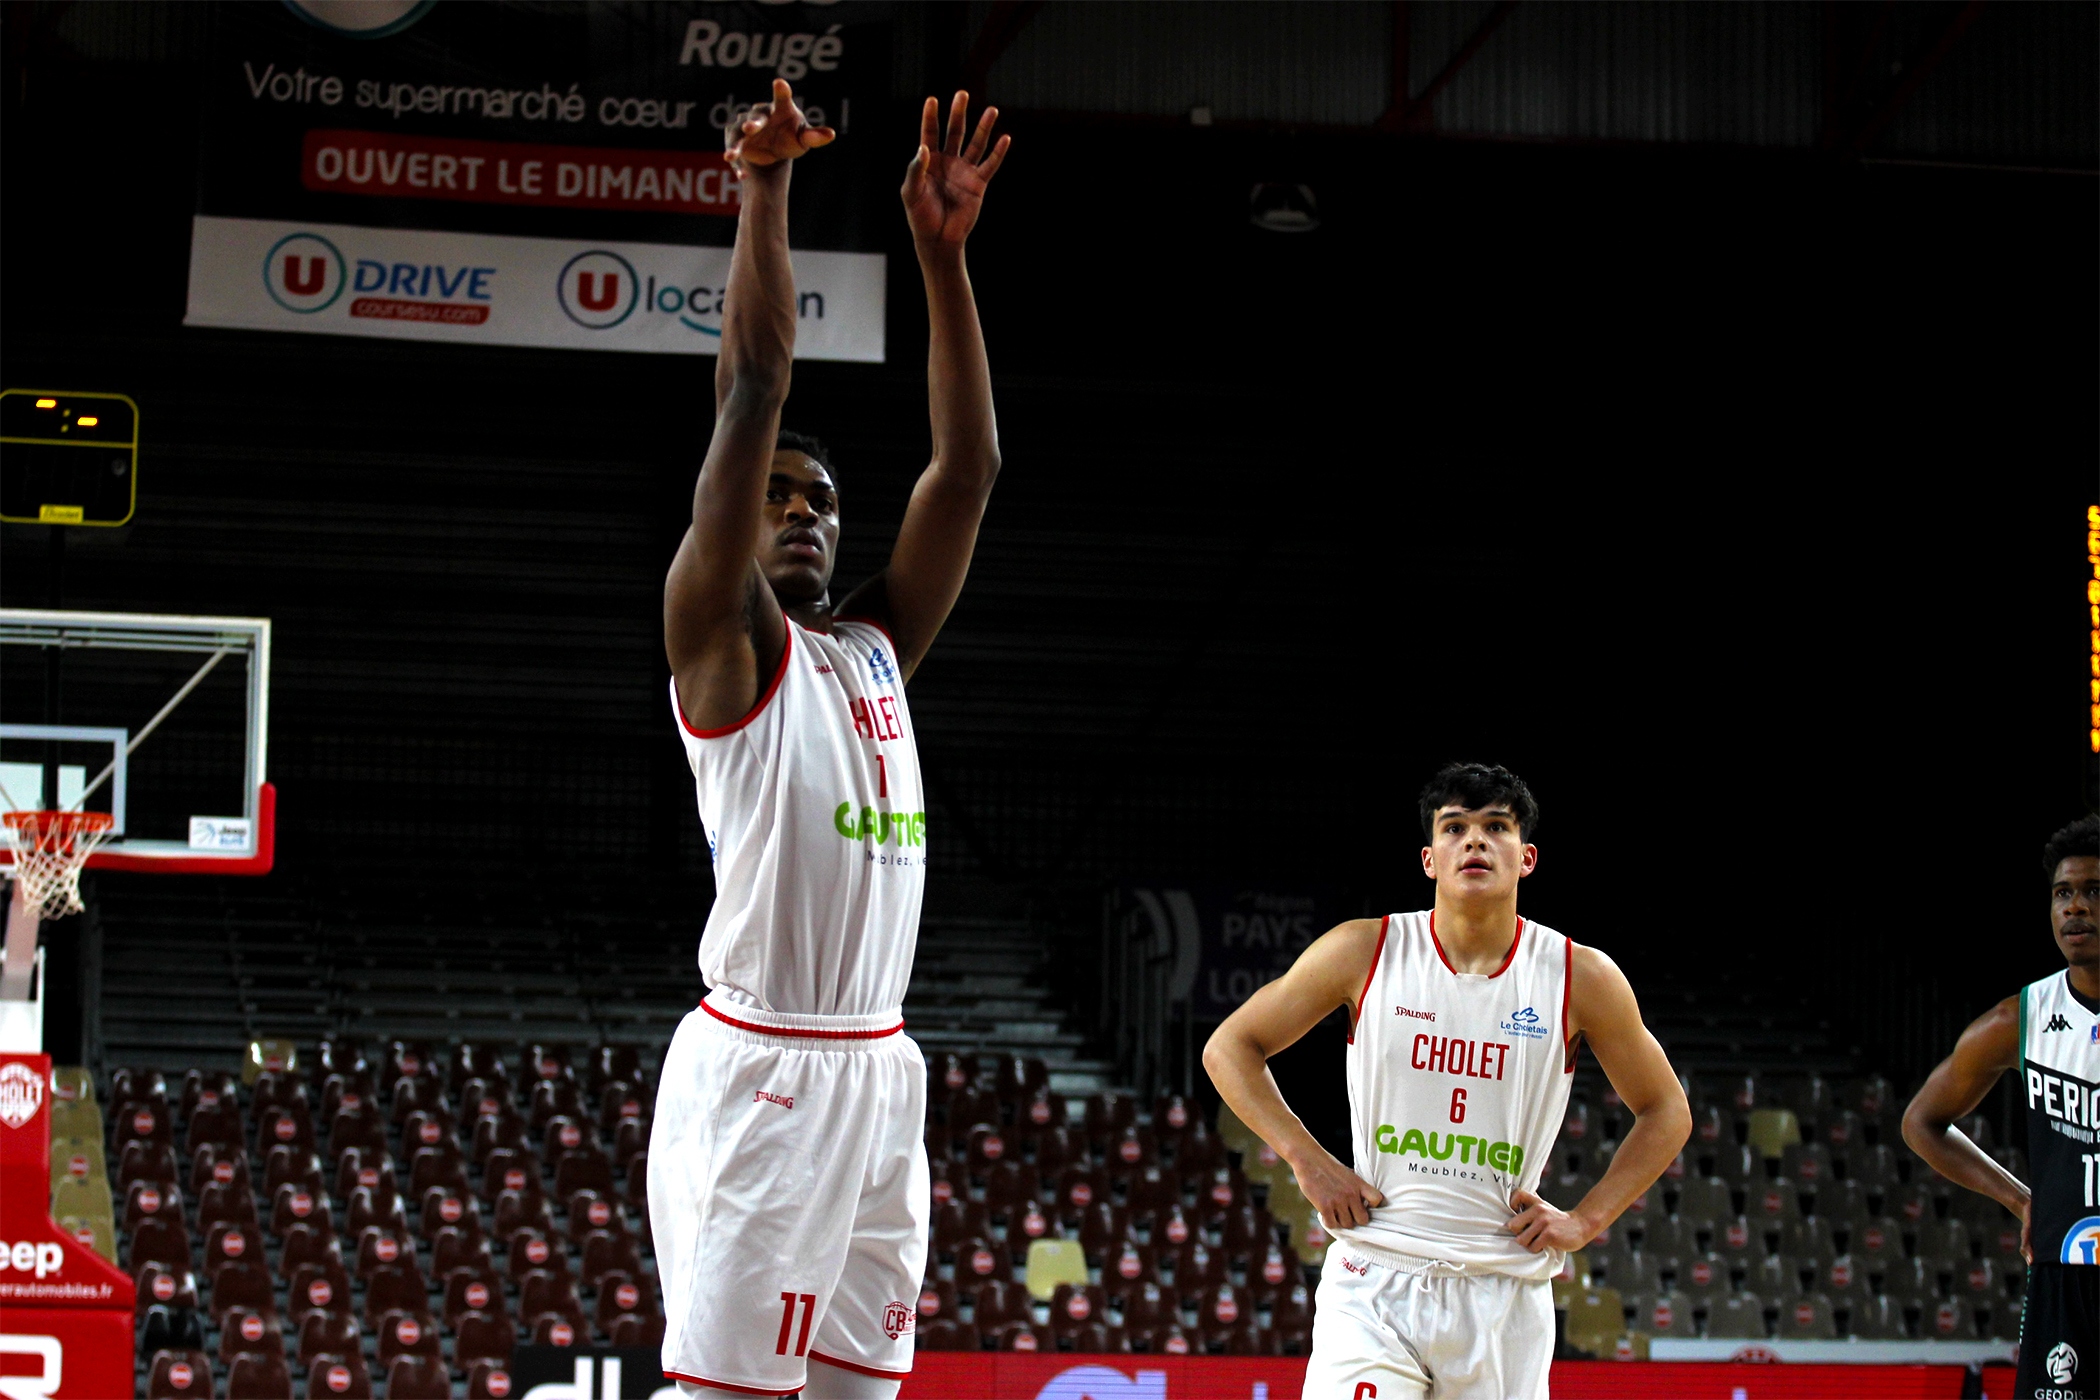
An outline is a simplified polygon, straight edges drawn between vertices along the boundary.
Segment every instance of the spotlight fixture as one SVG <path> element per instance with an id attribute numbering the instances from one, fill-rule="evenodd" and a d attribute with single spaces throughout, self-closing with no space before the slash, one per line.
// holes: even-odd
<path id="1" fill-rule="evenodd" d="M 1316 230 L 1321 224 L 1316 198 L 1310 187 L 1300 184 L 1256 183 L 1250 194 L 1250 222 L 1256 227 L 1279 233 L 1302 233 Z"/>

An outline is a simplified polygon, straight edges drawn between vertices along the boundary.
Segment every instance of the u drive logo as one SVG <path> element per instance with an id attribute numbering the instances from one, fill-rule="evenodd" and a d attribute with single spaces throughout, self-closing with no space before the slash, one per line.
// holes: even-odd
<path id="1" fill-rule="evenodd" d="M 38 1367 L 34 1374 L 21 1373 L 18 1362 L 10 1366 L 11 1374 L 0 1374 L 0 1396 L 8 1400 L 48 1400 L 61 1388 L 63 1373 L 63 1348 L 59 1338 L 50 1335 L 0 1333 L 0 1356 L 38 1358 Z"/>
<path id="2" fill-rule="evenodd" d="M 279 239 L 266 254 L 261 271 L 266 291 L 280 307 L 298 314 L 313 314 L 328 308 L 341 296 L 349 281 L 343 255 L 330 240 L 304 230 Z"/>

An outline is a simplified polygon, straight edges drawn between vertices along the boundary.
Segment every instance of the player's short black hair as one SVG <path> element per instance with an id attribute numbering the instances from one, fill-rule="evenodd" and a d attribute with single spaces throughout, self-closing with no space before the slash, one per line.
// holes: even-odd
<path id="1" fill-rule="evenodd" d="M 1433 825 L 1437 810 L 1452 805 L 1470 811 L 1497 805 L 1507 806 L 1518 821 L 1521 838 L 1528 842 L 1538 819 L 1538 807 L 1535 798 L 1521 779 L 1502 766 L 1455 761 L 1442 767 L 1420 792 L 1419 811 L 1425 839 L 1434 842 Z"/>
<path id="2" fill-rule="evenodd" d="M 2046 844 L 2044 850 L 2044 859 L 2047 878 L 2053 883 L 2058 868 L 2065 859 L 2078 856 L 2100 856 L 2100 814 L 2089 814 L 2055 832 Z"/>
<path id="3" fill-rule="evenodd" d="M 839 484 L 838 472 L 827 447 L 815 436 L 789 430 L 781 430 L 776 435 L 776 451 L 785 450 L 799 452 L 823 468 L 835 487 Z"/>

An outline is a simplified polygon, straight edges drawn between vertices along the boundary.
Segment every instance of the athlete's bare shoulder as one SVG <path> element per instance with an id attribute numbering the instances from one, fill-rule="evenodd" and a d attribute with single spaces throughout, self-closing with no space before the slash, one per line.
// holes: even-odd
<path id="1" fill-rule="evenodd" d="M 2022 994 L 2018 993 L 2003 999 L 1969 1024 L 1957 1042 L 1955 1056 L 1978 1069 L 2004 1069 L 2013 1067 L 2020 1057 L 2021 1007 Z"/>
<path id="2" fill-rule="evenodd" d="M 1377 956 L 1387 921 L 1380 917 L 1344 921 L 1310 944 L 1294 964 L 1288 975 L 1309 990 L 1316 988 L 1336 997 L 1339 1004 L 1346 1004 L 1354 1015 L 1358 998 Z"/>

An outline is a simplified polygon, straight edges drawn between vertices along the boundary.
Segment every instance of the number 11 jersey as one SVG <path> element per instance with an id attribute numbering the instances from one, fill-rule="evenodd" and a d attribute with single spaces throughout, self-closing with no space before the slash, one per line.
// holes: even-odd
<path id="1" fill-rule="evenodd" d="M 900 1008 L 911 973 L 924 884 L 926 823 L 920 770 L 896 650 L 886 631 L 868 621 L 838 620 L 827 635 L 787 620 L 787 646 L 758 706 L 740 722 L 719 730 L 697 730 L 685 721 L 674 678 L 670 695 L 696 785 L 699 812 L 713 859 L 717 893 L 699 949 L 700 972 L 709 984 L 767 1010 L 794 1015 L 867 1016 Z"/>

